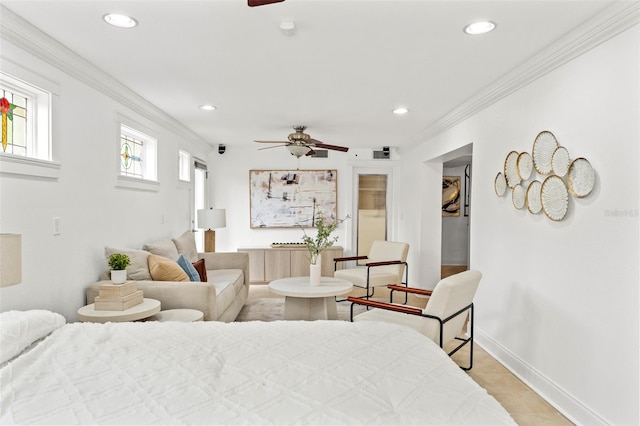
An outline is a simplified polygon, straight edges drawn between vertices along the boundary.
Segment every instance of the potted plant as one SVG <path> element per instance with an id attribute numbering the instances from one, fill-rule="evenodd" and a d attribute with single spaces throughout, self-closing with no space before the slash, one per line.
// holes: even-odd
<path id="1" fill-rule="evenodd" d="M 350 218 L 348 214 L 344 219 L 336 220 L 330 222 L 325 219 L 321 212 L 316 217 L 314 224 L 317 230 L 315 238 L 309 236 L 301 225 L 299 225 L 303 231 L 303 235 L 302 240 L 306 247 L 309 253 L 310 267 L 310 285 L 319 285 L 321 273 L 321 251 L 331 246 L 338 240 L 338 236 L 330 236 L 333 232 L 341 223 Z"/>
<path id="2" fill-rule="evenodd" d="M 111 281 L 115 284 L 121 284 L 126 281 L 127 275 L 126 267 L 130 265 L 130 259 L 128 255 L 118 253 L 114 253 L 109 256 L 108 263 L 111 268 Z"/>

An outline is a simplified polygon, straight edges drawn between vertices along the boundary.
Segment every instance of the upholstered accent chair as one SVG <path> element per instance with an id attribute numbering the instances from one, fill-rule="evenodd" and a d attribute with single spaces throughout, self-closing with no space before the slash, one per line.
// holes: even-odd
<path id="1" fill-rule="evenodd" d="M 367 289 L 365 299 L 372 297 L 376 287 L 385 286 L 392 284 L 398 285 L 407 283 L 408 271 L 407 258 L 409 247 L 407 243 L 376 240 L 372 244 L 369 254 L 365 256 L 339 257 L 334 259 L 334 277 L 349 281 L 355 286 Z M 365 265 L 352 268 L 337 270 L 338 262 L 358 261 L 359 260 L 366 260 Z"/>
<path id="2" fill-rule="evenodd" d="M 470 343 L 470 353 L 468 367 L 461 367 L 466 370 L 471 370 L 473 361 L 474 299 L 482 274 L 478 271 L 468 270 L 440 280 L 433 290 L 429 290 L 395 285 L 388 286 L 391 290 L 391 298 L 394 290 L 430 297 L 424 309 L 410 306 L 369 300 L 363 298 L 349 297 L 348 301 L 352 302 L 351 321 L 383 321 L 396 323 L 408 326 L 427 336 L 441 347 L 454 340 L 459 340 L 460 344 L 447 354 L 452 355 L 464 346 Z M 364 305 L 372 309 L 353 317 L 353 304 Z M 469 317 L 468 335 L 464 333 L 464 326 Z"/>

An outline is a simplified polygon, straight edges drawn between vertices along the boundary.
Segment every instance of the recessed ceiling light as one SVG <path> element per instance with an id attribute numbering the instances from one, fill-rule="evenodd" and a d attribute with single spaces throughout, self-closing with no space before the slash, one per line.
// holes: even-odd
<path id="1" fill-rule="evenodd" d="M 138 22 L 133 18 L 125 15 L 119 14 L 111 13 L 103 16 L 104 21 L 114 26 L 122 28 L 131 28 L 137 26 Z"/>
<path id="2" fill-rule="evenodd" d="M 208 105 L 202 105 L 201 104 L 200 109 L 206 111 L 211 111 L 216 110 L 216 107 L 212 105 Z"/>
<path id="3" fill-rule="evenodd" d="M 408 109 L 404 107 L 401 107 L 394 109 L 392 112 L 397 115 L 402 115 L 407 113 L 408 111 Z"/>
<path id="4" fill-rule="evenodd" d="M 478 21 L 480 22 L 475 22 L 468 25 L 464 28 L 464 33 L 471 35 L 479 35 L 487 33 L 495 29 L 496 28 L 496 24 L 492 22 L 488 21 Z"/>

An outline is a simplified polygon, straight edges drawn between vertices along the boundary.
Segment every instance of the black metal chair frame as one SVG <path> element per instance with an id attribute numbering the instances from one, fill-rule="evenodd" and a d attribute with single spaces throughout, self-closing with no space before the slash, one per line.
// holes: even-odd
<path id="1" fill-rule="evenodd" d="M 375 287 L 371 287 L 371 293 L 368 291 L 370 290 L 369 281 L 370 269 L 374 267 L 382 266 L 404 264 L 404 279 L 401 283 L 404 287 L 408 287 L 408 263 L 405 261 L 396 260 L 392 261 L 369 262 L 363 265 L 367 267 L 366 294 L 364 297 L 367 301 L 375 294 Z M 364 256 L 342 257 L 334 258 L 334 274 L 337 269 L 338 262 L 342 262 L 362 260 L 368 259 L 368 256 Z M 408 301 L 408 294 L 405 293 L 405 305 Z M 347 301 L 347 299 L 338 300 L 336 297 L 337 302 Z"/>
<path id="2" fill-rule="evenodd" d="M 450 357 L 467 344 L 470 344 L 470 348 L 469 363 L 468 367 L 460 366 L 463 370 L 467 371 L 472 369 L 473 363 L 474 322 L 474 304 L 472 303 L 466 306 L 449 316 L 443 319 L 434 315 L 424 314 L 420 308 L 375 301 L 354 297 L 349 297 L 346 299 L 352 303 L 350 309 L 350 319 L 353 323 L 353 309 L 355 304 L 365 305 L 367 308 L 371 307 L 389 310 L 411 315 L 415 315 L 436 320 L 439 322 L 439 345 L 444 351 L 443 342 L 444 325 L 452 319 L 469 311 L 469 318 L 470 332 L 469 337 L 465 338 L 456 336 L 455 339 L 462 342 L 451 351 L 447 353 Z M 403 290 L 401 286 L 388 286 L 391 290 L 391 298 L 394 291 L 405 291 L 405 298 L 408 292 L 413 292 L 411 288 L 407 291 Z M 422 294 L 431 293 L 430 291 L 423 291 L 421 292 L 414 292 Z"/>

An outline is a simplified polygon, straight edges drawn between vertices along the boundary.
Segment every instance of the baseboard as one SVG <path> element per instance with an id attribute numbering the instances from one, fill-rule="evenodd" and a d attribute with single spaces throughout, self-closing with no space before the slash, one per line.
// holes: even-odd
<path id="1" fill-rule="evenodd" d="M 555 383 L 483 332 L 476 326 L 474 332 L 474 341 L 499 362 L 566 417 L 575 424 L 602 425 L 611 424 L 604 419 Z"/>

